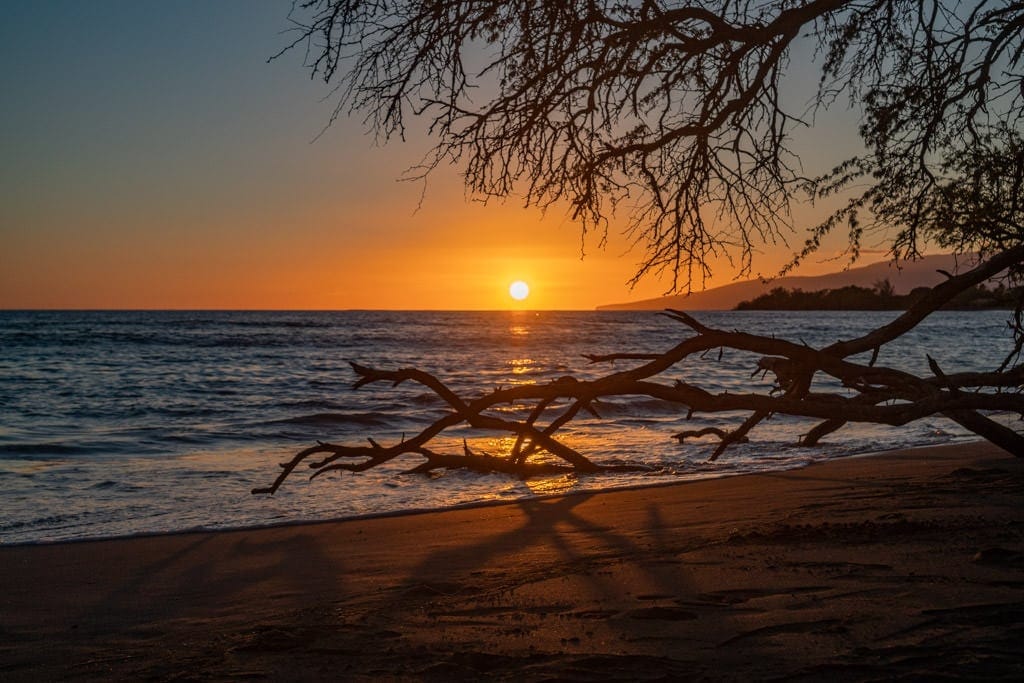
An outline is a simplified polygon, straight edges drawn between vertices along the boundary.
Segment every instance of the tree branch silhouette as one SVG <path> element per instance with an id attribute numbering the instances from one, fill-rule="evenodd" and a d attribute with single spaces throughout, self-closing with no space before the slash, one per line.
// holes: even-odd
<path id="1" fill-rule="evenodd" d="M 317 472 L 365 470 L 406 455 L 422 459 L 412 472 L 459 466 L 527 475 L 541 470 L 593 472 L 609 469 L 562 443 L 558 430 L 606 396 L 639 395 L 673 401 L 690 415 L 738 410 L 749 414 L 744 422 L 722 435 L 713 459 L 777 412 L 821 420 L 800 441 L 809 446 L 850 421 L 898 425 L 940 413 L 1019 456 L 1024 454 L 1022 437 L 982 413 L 997 409 L 1022 414 L 1020 351 L 1024 346 L 1024 302 L 1019 301 L 1010 322 L 1016 345 L 999 368 L 984 373 L 954 373 L 932 364 L 930 377 L 877 366 L 878 349 L 908 331 L 958 293 L 998 274 L 1017 282 L 1024 273 L 1024 71 L 1024 1 L 884 0 L 712 0 L 696 3 L 661 0 L 305 0 L 293 4 L 294 39 L 284 50 L 305 48 L 310 73 L 336 89 L 338 100 L 332 117 L 357 114 L 382 140 L 405 136 L 409 116 L 423 120 L 436 146 L 409 174 L 418 178 L 443 165 L 459 165 L 469 191 L 482 198 L 520 196 L 528 206 L 563 207 L 601 245 L 615 219 L 642 256 L 632 283 L 646 276 L 667 276 L 671 292 L 701 287 L 715 261 L 727 259 L 748 275 L 759 249 L 801 239 L 783 273 L 816 252 L 831 233 L 845 232 L 845 252 L 853 261 L 867 238 L 886 243 L 894 260 L 914 258 L 929 244 L 977 259 L 975 268 L 950 277 L 894 321 L 860 338 L 818 348 L 779 339 L 709 328 L 682 311 L 669 311 L 687 335 L 678 345 L 660 354 L 629 352 L 587 357 L 593 362 L 636 361 L 637 366 L 591 381 L 563 380 L 460 398 L 438 378 L 415 369 L 383 370 L 354 365 L 358 388 L 375 382 L 419 383 L 442 398 L 450 411 L 412 438 L 393 445 L 344 446 L 321 443 L 297 454 L 263 493 L 272 493 L 303 462 Z M 743 350 L 762 356 L 752 371 L 772 373 L 776 383 L 768 394 L 714 394 L 681 380 L 666 383 L 663 374 L 692 356 L 717 349 Z M 831 170 L 806 172 L 789 147 L 816 115 L 836 105 L 858 114 L 862 153 L 834 160 Z M 509 456 L 437 454 L 426 445 L 456 424 L 515 436 Z M 795 226 L 790 209 L 795 201 L 835 201 L 837 208 L 815 225 Z M 812 72 L 818 85 L 809 103 L 789 101 L 787 87 Z M 532 405 L 526 420 L 509 420 L 492 409 L 516 401 Z M 823 377 L 839 382 L 844 392 L 818 390 Z M 793 76 L 795 54 L 811 56 Z M 848 359 L 871 351 L 867 365 Z"/>
<path id="2" fill-rule="evenodd" d="M 528 205 L 562 207 L 601 243 L 618 208 L 623 210 L 627 234 L 643 256 L 633 282 L 649 274 L 668 274 L 671 292 L 700 286 L 715 258 L 728 258 L 749 274 L 758 246 L 784 243 L 796 234 L 790 211 L 792 202 L 838 195 L 847 202 L 809 231 L 791 266 L 815 251 L 828 233 L 845 228 L 851 257 L 858 255 L 864 236 L 884 230 L 895 258 L 915 257 L 926 240 L 966 251 L 994 252 L 1020 236 L 1021 116 L 1024 111 L 1024 80 L 1020 68 L 1024 2 L 983 0 L 971 8 L 946 0 L 714 0 L 706 3 L 598 0 L 405 0 L 401 1 L 313 0 L 294 3 L 295 47 L 305 47 L 311 74 L 338 88 L 335 115 L 359 114 L 382 139 L 405 135 L 409 115 L 423 118 L 437 145 L 411 175 L 425 174 L 440 165 L 461 164 L 468 189 L 482 198 L 521 195 Z M 860 113 L 864 154 L 836 160 L 833 170 L 807 178 L 789 145 L 817 114 L 839 101 Z M 818 87 L 809 103 L 786 95 L 788 83 L 817 73 Z M 794 47 L 801 45 L 799 75 L 791 75 Z"/>
<path id="3" fill-rule="evenodd" d="M 682 311 L 668 311 L 667 315 L 687 328 L 693 334 L 662 354 L 591 356 L 592 363 L 644 359 L 646 363 L 589 381 L 565 377 L 549 383 L 497 389 L 472 400 L 462 400 L 439 378 L 417 369 L 382 370 L 351 363 L 357 377 L 355 389 L 379 382 L 420 384 L 444 400 L 450 411 L 411 438 L 386 447 L 370 439 L 369 445 L 351 446 L 318 443 L 282 465 L 282 471 L 269 487 L 254 489 L 253 493 L 274 493 L 303 462 L 317 475 L 333 471 L 361 472 L 406 455 L 424 459 L 406 472 L 417 473 L 459 468 L 528 476 L 572 471 L 584 473 L 644 470 L 644 465 L 600 465 L 557 439 L 558 432 L 586 407 L 593 408 L 603 398 L 619 396 L 645 396 L 677 404 L 689 420 L 702 414 L 738 411 L 751 413 L 743 423 L 730 432 L 708 427 L 678 434 L 676 438 L 714 433 L 722 439 L 709 458 L 717 459 L 730 445 L 742 441 L 762 421 L 775 413 L 814 418 L 823 421 L 800 440 L 802 445 L 811 445 L 848 422 L 866 422 L 899 426 L 934 414 L 945 416 L 1020 457 L 1024 457 L 1024 437 L 984 416 L 980 411 L 1010 411 L 1024 416 L 1024 395 L 1020 394 L 1024 366 L 988 373 L 945 374 L 932 360 L 933 376 L 919 377 L 897 369 L 851 362 L 847 356 L 876 348 L 905 332 L 942 302 L 936 298 L 923 300 L 892 323 L 860 338 L 816 348 L 778 338 L 710 328 Z M 711 393 L 678 378 L 669 384 L 662 375 L 695 355 L 721 347 L 763 355 L 756 369 L 774 373 L 777 382 L 769 393 Z M 427 449 L 427 444 L 445 430 L 461 425 L 517 436 L 509 456 L 478 455 L 465 446 L 463 455 L 443 454 Z M 947 290 L 963 291 L 1002 262 L 1024 256 L 1023 246 L 940 284 Z M 528 418 L 519 422 L 495 415 L 494 408 L 515 403 L 533 405 Z M 815 383 L 828 378 L 839 381 L 844 391 L 814 391 Z M 325 456 L 308 462 L 313 455 Z"/>

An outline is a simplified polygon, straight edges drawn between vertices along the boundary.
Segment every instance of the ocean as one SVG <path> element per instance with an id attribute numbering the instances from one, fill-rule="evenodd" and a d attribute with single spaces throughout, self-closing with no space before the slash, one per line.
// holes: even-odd
<path id="1" fill-rule="evenodd" d="M 628 365 L 591 365 L 583 353 L 654 352 L 668 349 L 690 332 L 678 323 L 652 312 L 366 312 L 4 311 L 0 315 L 0 544 L 31 543 L 204 529 L 235 528 L 400 512 L 799 467 L 820 460 L 894 448 L 953 442 L 973 437 L 948 420 L 933 417 L 899 428 L 851 424 L 812 449 L 794 446 L 813 421 L 777 416 L 751 432 L 751 442 L 735 446 L 713 464 L 706 461 L 716 442 L 713 438 L 678 443 L 670 436 L 684 428 L 738 425 L 742 414 L 698 416 L 688 423 L 680 406 L 640 397 L 603 401 L 599 418 L 582 417 L 563 433 L 566 442 L 598 462 L 647 463 L 653 472 L 555 476 L 524 481 L 501 475 L 454 471 L 431 477 L 399 474 L 419 461 L 413 456 L 365 473 L 323 476 L 311 482 L 298 470 L 275 496 L 251 496 L 250 489 L 271 483 L 281 463 L 318 440 L 356 444 L 370 437 L 386 445 L 420 430 L 445 411 L 443 403 L 421 386 L 377 384 L 353 392 L 349 360 L 380 368 L 415 367 L 431 372 L 467 397 L 520 383 L 547 382 L 570 373 L 588 379 Z M 1012 347 L 1004 310 L 936 313 L 908 335 L 883 349 L 878 364 L 927 374 L 927 352 L 947 371 L 992 369 Z M 751 312 L 697 312 L 696 317 L 709 326 L 769 334 L 817 346 L 858 335 L 895 317 L 895 312 Z M 714 391 L 766 390 L 771 382 L 751 375 L 757 358 L 737 351 L 688 361 L 665 374 Z M 443 437 L 434 449 L 461 452 L 463 438 L 473 449 L 499 455 L 509 451 L 510 437 L 462 428 Z M 526 417 L 528 405 L 507 407 L 511 417 Z"/>

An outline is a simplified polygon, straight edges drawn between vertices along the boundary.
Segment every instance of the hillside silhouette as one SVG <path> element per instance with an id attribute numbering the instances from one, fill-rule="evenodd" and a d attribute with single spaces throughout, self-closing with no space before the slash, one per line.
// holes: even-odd
<path id="1" fill-rule="evenodd" d="M 853 286 L 872 289 L 877 283 L 888 279 L 897 295 L 906 295 L 916 288 L 934 286 L 947 278 L 939 270 L 952 273 L 970 268 L 975 261 L 970 257 L 946 254 L 929 256 L 910 262 L 901 262 L 898 268 L 890 260 L 819 276 L 789 276 L 771 280 L 753 279 L 693 293 L 661 297 L 631 302 L 597 306 L 597 310 L 662 310 L 666 308 L 689 310 L 732 310 L 744 301 L 752 300 L 779 288 L 809 292 Z"/>

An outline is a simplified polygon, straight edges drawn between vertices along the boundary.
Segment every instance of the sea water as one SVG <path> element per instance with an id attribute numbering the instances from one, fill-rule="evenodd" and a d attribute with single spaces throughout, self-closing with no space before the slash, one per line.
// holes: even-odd
<path id="1" fill-rule="evenodd" d="M 672 434 L 701 426 L 735 427 L 744 414 L 699 415 L 687 422 L 685 407 L 643 397 L 618 397 L 600 402 L 599 418 L 583 415 L 561 433 L 565 442 L 598 462 L 649 464 L 651 473 L 563 475 L 526 480 L 500 475 L 453 471 L 430 476 L 400 474 L 420 461 L 411 455 L 362 474 L 328 475 L 311 482 L 300 468 L 275 496 L 252 496 L 249 490 L 272 482 L 282 461 L 319 440 L 364 445 L 368 436 L 386 445 L 418 432 L 445 412 L 445 405 L 423 386 L 379 384 L 353 391 L 350 361 L 381 368 L 417 367 L 434 374 L 466 398 L 522 383 L 546 383 L 568 374 L 590 379 L 637 363 L 590 364 L 582 354 L 666 351 L 691 333 L 682 325 L 653 312 L 129 312 L 0 311 L 0 543 L 51 541 L 186 530 L 242 527 L 425 509 L 797 467 L 818 460 L 892 448 L 951 442 L 971 435 L 943 418 L 927 418 L 900 428 L 850 424 L 812 449 L 794 445 L 815 422 L 778 415 L 753 430 L 749 443 L 736 445 L 711 464 L 714 437 L 678 443 Z M 948 372 L 993 369 L 1013 347 L 1005 311 L 939 312 L 881 352 L 878 364 L 928 374 L 927 353 Z M 767 334 L 817 346 L 858 336 L 894 318 L 895 312 L 700 312 L 696 316 L 708 326 Z M 663 375 L 665 382 L 683 379 L 713 392 L 771 390 L 771 378 L 750 377 L 758 359 L 748 354 L 727 351 L 689 359 Z M 461 453 L 463 438 L 475 451 L 507 455 L 512 438 L 460 427 L 439 439 L 434 450 Z M 503 406 L 506 417 L 524 419 L 530 405 Z"/>

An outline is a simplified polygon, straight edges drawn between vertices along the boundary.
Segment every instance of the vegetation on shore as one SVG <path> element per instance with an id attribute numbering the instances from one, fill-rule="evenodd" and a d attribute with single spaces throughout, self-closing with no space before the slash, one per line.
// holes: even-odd
<path id="1" fill-rule="evenodd" d="M 734 310 L 907 310 L 920 301 L 932 290 L 928 287 L 918 287 L 903 295 L 897 294 L 887 278 L 870 288 L 853 285 L 839 288 L 810 291 L 778 287 L 753 299 L 740 302 Z M 1007 287 L 1001 282 L 991 288 L 982 283 L 964 290 L 941 306 L 941 310 L 958 310 L 1013 309 L 1024 294 L 1024 287 Z"/>

